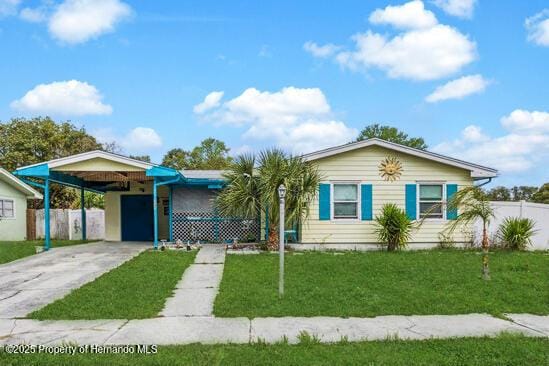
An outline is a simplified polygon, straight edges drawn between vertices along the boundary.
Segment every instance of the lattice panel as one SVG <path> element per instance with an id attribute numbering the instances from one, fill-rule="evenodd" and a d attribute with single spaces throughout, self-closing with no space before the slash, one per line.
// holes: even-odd
<path id="1" fill-rule="evenodd" d="M 215 216 L 212 212 L 182 211 L 174 211 L 173 216 L 173 234 L 174 240 L 190 241 L 193 242 L 199 240 L 203 242 L 221 242 L 232 241 L 236 238 L 239 242 L 254 241 L 259 240 L 260 230 L 259 220 L 255 219 L 250 220 L 235 218 L 225 218 Z"/>

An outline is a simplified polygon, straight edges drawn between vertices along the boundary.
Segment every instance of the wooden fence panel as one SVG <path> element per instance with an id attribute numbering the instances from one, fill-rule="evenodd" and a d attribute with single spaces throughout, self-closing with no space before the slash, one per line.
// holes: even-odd
<path id="1" fill-rule="evenodd" d="M 35 209 L 27 209 L 26 216 L 26 236 L 27 240 L 36 240 L 36 213 Z"/>

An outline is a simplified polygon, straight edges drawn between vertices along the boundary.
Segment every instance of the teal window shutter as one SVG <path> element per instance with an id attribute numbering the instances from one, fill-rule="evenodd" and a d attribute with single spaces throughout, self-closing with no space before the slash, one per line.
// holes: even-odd
<path id="1" fill-rule="evenodd" d="M 447 184 L 446 187 L 446 200 L 447 202 L 451 200 L 453 196 L 457 191 L 458 189 L 458 185 L 456 184 Z M 447 220 L 456 220 L 458 215 L 457 210 L 458 209 L 447 209 L 446 216 Z"/>
<path id="2" fill-rule="evenodd" d="M 373 220 L 372 206 L 373 208 L 372 186 L 371 184 L 361 184 L 361 220 Z"/>
<path id="3" fill-rule="evenodd" d="M 330 220 L 331 215 L 330 200 L 331 202 L 330 195 L 330 184 L 319 184 L 319 220 Z"/>
<path id="4" fill-rule="evenodd" d="M 417 205 L 416 200 L 417 202 L 416 184 L 406 184 L 405 189 L 405 208 L 406 214 L 410 220 L 416 220 L 417 216 L 416 212 L 417 210 Z"/>

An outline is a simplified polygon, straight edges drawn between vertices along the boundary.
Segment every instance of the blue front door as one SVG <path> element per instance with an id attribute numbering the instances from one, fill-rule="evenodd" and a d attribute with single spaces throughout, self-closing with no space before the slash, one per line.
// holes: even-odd
<path id="1" fill-rule="evenodd" d="M 122 241 L 152 241 L 154 228 L 153 217 L 153 199 L 152 195 L 121 195 L 121 237 Z"/>

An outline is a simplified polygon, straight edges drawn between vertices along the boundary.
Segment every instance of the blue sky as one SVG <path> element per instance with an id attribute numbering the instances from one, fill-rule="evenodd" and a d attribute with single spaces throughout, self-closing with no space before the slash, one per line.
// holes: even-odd
<path id="1" fill-rule="evenodd" d="M 549 156 L 549 2 L 540 0 L 518 1 L 458 0 L 410 1 L 238 1 L 0 0 L 0 121 L 19 116 L 49 115 L 58 120 L 71 120 L 104 141 L 115 140 L 130 154 L 150 154 L 156 162 L 172 147 L 191 148 L 210 135 L 225 141 L 234 153 L 276 145 L 296 153 L 347 142 L 363 127 L 372 123 L 388 124 L 425 138 L 431 150 L 501 169 L 496 184 L 540 184 L 549 180 L 546 160 Z"/>

